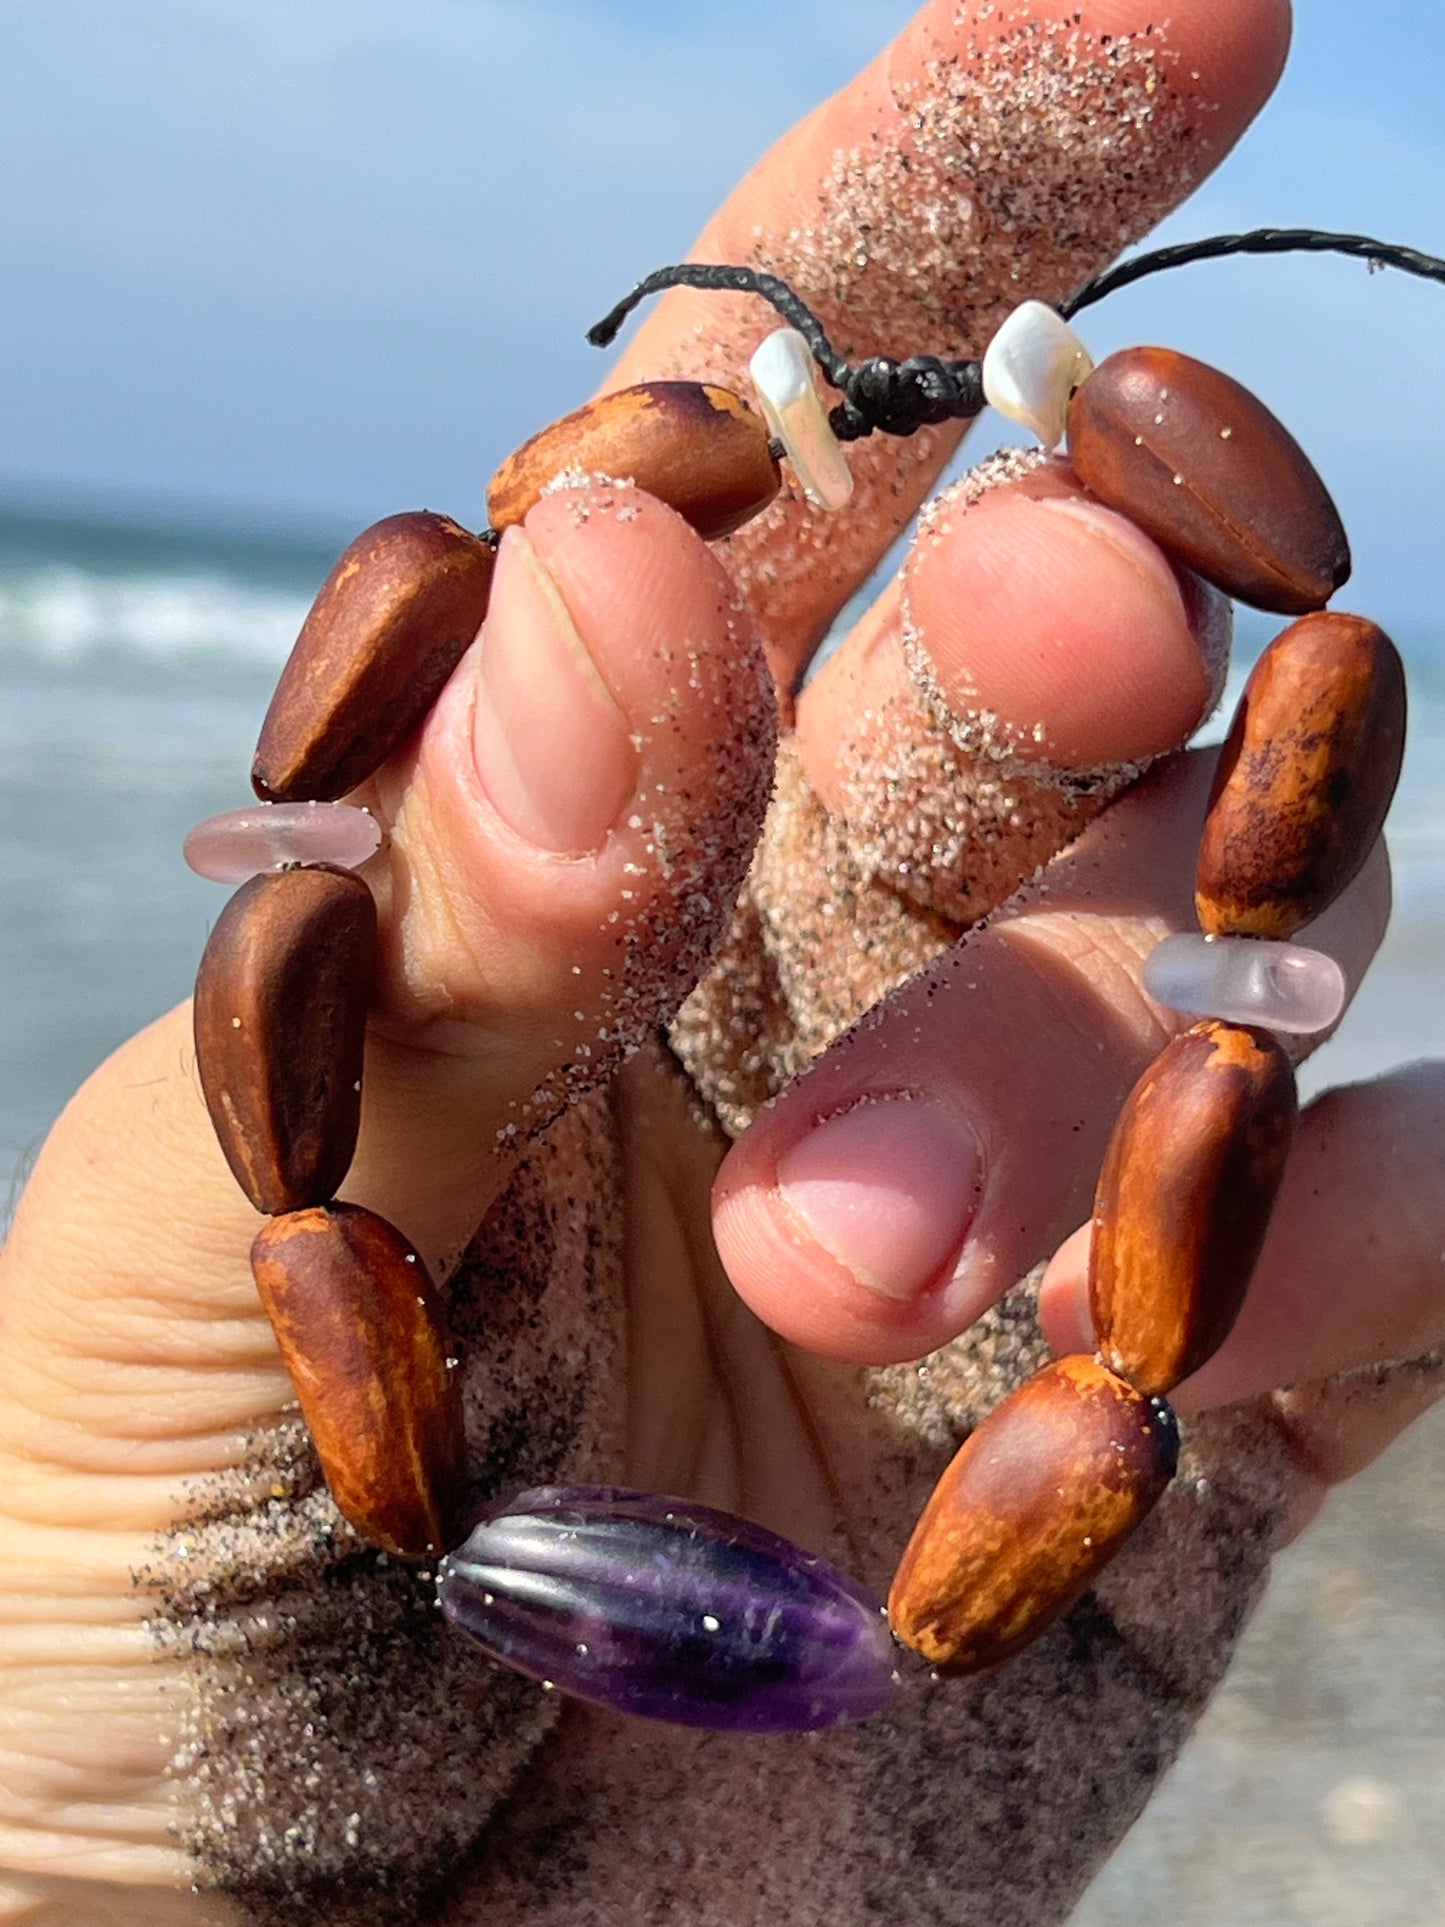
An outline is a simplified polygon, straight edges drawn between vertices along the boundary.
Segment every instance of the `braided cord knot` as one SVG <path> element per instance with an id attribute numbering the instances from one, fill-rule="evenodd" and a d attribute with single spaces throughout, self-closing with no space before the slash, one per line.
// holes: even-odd
<path id="1" fill-rule="evenodd" d="M 907 437 L 922 426 L 975 416 L 983 406 L 980 365 L 970 361 L 949 361 L 927 354 L 901 360 L 879 355 L 843 369 L 839 385 L 844 399 L 830 412 L 830 424 L 840 440 L 860 439 L 875 432 Z"/>

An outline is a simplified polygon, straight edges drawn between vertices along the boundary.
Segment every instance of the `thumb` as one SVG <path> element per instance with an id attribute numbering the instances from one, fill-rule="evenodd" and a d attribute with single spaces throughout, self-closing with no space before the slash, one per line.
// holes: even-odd
<path id="1" fill-rule="evenodd" d="M 6 1864 L 43 1884 L 105 1877 L 154 1893 L 195 1877 L 172 1775 L 196 1701 L 195 1654 L 210 1653 L 217 1575 L 240 1543 L 251 1548 L 246 1587 L 275 1586 L 288 1600 L 261 1688 L 251 1652 L 237 1673 L 218 1658 L 198 1720 L 251 1736 L 259 1703 L 290 1706 L 328 1772 L 349 1778 L 402 1863 L 426 1845 L 437 1780 L 417 1769 L 398 1722 L 483 1737 L 463 1802 L 475 1825 L 550 1715 L 518 1719 L 510 1687 L 439 1652 L 419 1590 L 376 1562 L 352 1560 L 328 1506 L 312 1504 L 310 1466 L 286 1447 L 292 1393 L 246 1259 L 260 1221 L 225 1167 L 197 1085 L 189 1010 L 179 1009 L 124 1046 L 75 1097 L 45 1145 L 0 1260 L 0 1617 L 18 1620 L 24 1671 L 11 1674 L 0 1716 L 6 1764 L 0 1821 Z M 771 697 L 759 653 L 722 572 L 685 524 L 633 491 L 595 490 L 545 501 L 500 557 L 491 616 L 414 744 L 378 776 L 372 801 L 392 834 L 370 877 L 381 907 L 383 980 L 366 1054 L 361 1145 L 342 1192 L 391 1218 L 434 1269 L 449 1265 L 509 1176 L 526 1129 L 601 1075 L 688 987 L 729 907 L 764 805 L 773 736 Z M 460 1379 L 476 1447 L 515 1455 L 520 1414 L 560 1399 L 568 1420 L 543 1440 L 586 1451 L 612 1419 L 623 1389 L 610 1380 L 610 1294 L 593 1306 L 607 1334 L 591 1327 L 523 1203 L 518 1241 L 495 1258 L 517 1301 L 500 1320 L 491 1306 L 466 1329 Z M 587 1213 L 564 1197 L 567 1237 L 599 1268 L 598 1294 L 617 1285 Z M 594 1129 L 564 1121 L 575 1171 L 607 1155 Z M 157 1546 L 176 1620 L 159 1647 L 153 1623 Z M 353 1656 L 367 1636 L 382 1685 Z M 176 1527 L 219 1503 L 221 1524 Z M 197 1550 L 214 1527 L 211 1565 Z M 318 1656 L 347 1651 L 344 1670 Z"/>
<path id="2" fill-rule="evenodd" d="M 448 1268 L 508 1176 L 511 1146 L 613 1066 L 690 988 L 727 916 L 766 798 L 773 737 L 771 699 L 760 654 L 725 573 L 680 518 L 635 491 L 593 490 L 548 498 L 502 547 L 490 616 L 414 744 L 378 777 L 374 796 L 391 839 L 372 867 L 382 922 L 383 984 L 367 1053 L 361 1142 L 342 1194 L 394 1221 L 433 1268 Z M 43 1151 L 0 1264 L 0 1466 L 17 1474 L 6 1501 L 51 1519 L 62 1479 L 75 1519 L 148 1529 L 171 1519 L 177 1479 L 229 1461 L 242 1431 L 269 1423 L 291 1398 L 245 1259 L 259 1221 L 226 1170 L 199 1097 L 186 1011 L 175 1011 L 121 1050 L 72 1101 Z M 123 1458 L 129 1473 L 122 1495 L 87 1483 Z"/>

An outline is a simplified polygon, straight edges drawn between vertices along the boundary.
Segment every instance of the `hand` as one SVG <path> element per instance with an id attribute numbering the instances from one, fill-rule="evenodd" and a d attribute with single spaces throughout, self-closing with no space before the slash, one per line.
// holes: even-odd
<path id="1" fill-rule="evenodd" d="M 1112 787 L 1183 740 L 1209 701 L 1219 612 L 1114 515 L 1024 482 L 937 515 L 896 585 L 799 702 L 761 852 L 721 959 L 672 1032 L 693 1081 L 735 1130 L 774 1089 L 783 1093 L 731 1152 L 654 1036 L 722 933 L 765 807 L 773 741 L 757 636 L 786 690 L 830 618 L 934 482 L 951 435 L 859 449 L 860 501 L 835 524 L 792 504 L 711 555 L 663 509 L 604 488 L 548 499 L 506 547 L 487 628 L 411 751 L 382 773 L 371 798 L 392 835 L 372 878 L 386 922 L 387 988 L 369 1050 L 364 1144 L 345 1192 L 398 1222 L 452 1285 L 479 1486 L 598 1476 L 695 1494 L 789 1531 L 880 1586 L 954 1437 L 1036 1349 L 1026 1298 L 985 1309 L 1083 1217 L 1111 1119 L 1163 1032 L 1137 988 L 1137 962 L 1163 929 L 1184 924 L 1203 766 L 1176 762 L 1087 827 Z M 245 1264 L 255 1221 L 223 1168 L 196 1092 L 184 1012 L 128 1045 L 81 1093 L 47 1146 L 4 1256 L 0 1421 L 5 1586 L 26 1662 L 9 1683 L 11 1912 L 67 1922 L 239 1919 L 231 1894 L 283 1920 L 393 1920 L 433 1888 L 454 1921 L 691 1920 L 1055 1920 L 1142 1800 L 1214 1682 L 1271 1544 L 1437 1388 L 1425 1372 L 1211 1417 L 1195 1427 L 1193 1471 L 1090 1602 L 1004 1674 L 912 1697 L 898 1715 L 825 1740 L 755 1744 L 618 1723 L 555 1702 L 459 1651 L 437 1622 L 424 1581 L 355 1548 L 321 1488 Z M 1058 34 L 957 28 L 941 4 L 752 176 L 704 239 L 704 252 L 785 266 L 849 348 L 978 345 L 1017 289 L 1058 294 L 1155 219 L 1225 151 L 1273 83 L 1286 32 L 1274 0 L 1230 0 L 1159 41 L 1080 45 L 1082 69 L 1063 79 Z M 1249 1311 L 1193 1401 L 1212 1405 L 1439 1343 L 1439 1077 L 1419 1072 L 1328 1099 L 1311 1114 Z M 618 373 L 735 375 L 760 328 L 756 307 L 676 297 L 641 333 Z M 1382 859 L 1314 935 L 1358 977 L 1381 933 L 1387 896 Z M 1011 103 L 1037 75 L 1099 113 L 1069 130 L 1060 165 Z M 1075 1344 L 1077 1260 L 1067 1251 L 1051 1275 L 1046 1328 Z M 952 940 L 1083 830 L 1041 888 L 959 948 Z M 962 110 L 985 147 L 967 214 L 956 160 Z M 864 268 L 845 260 L 863 209 L 887 212 Z M 997 740 L 1034 765 L 998 783 Z M 1148 15 L 1114 0 L 1116 37 Z M 917 266 L 928 219 L 939 258 Z M 1308 1286 L 1325 1315 L 1291 1310 Z"/>

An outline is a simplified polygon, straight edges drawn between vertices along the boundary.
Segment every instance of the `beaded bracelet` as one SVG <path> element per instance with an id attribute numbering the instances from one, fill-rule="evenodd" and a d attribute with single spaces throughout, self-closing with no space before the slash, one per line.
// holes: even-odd
<path id="1" fill-rule="evenodd" d="M 1056 307 L 1028 301 L 1004 322 L 980 363 L 879 357 L 850 367 L 785 282 L 749 269 L 683 264 L 650 275 L 591 332 L 603 346 L 644 296 L 677 285 L 759 293 L 788 322 L 752 359 L 763 419 L 730 391 L 690 382 L 650 382 L 602 397 L 541 432 L 504 463 L 487 492 L 491 527 L 479 536 L 434 513 L 394 515 L 356 538 L 322 587 L 281 678 L 260 735 L 252 782 L 267 806 L 208 820 L 187 838 L 187 860 L 204 875 L 243 884 L 214 926 L 195 985 L 197 1071 L 222 1151 L 264 1224 L 252 1245 L 252 1269 L 337 1507 L 367 1540 L 399 1558 L 436 1560 L 442 1612 L 496 1660 L 596 1705 L 684 1724 L 760 1732 L 815 1729 L 867 1717 L 900 1691 L 902 1647 L 946 1675 L 990 1668 L 1018 1652 L 1072 1605 L 1154 1505 L 1175 1471 L 1179 1440 L 1167 1394 L 1214 1354 L 1236 1321 L 1296 1127 L 1294 1072 L 1277 1033 L 1317 1033 L 1339 1016 L 1345 987 L 1334 961 L 1292 941 L 1355 877 L 1384 823 L 1403 754 L 1406 693 L 1398 652 L 1374 623 L 1324 608 L 1350 569 L 1344 530 L 1322 482 L 1280 422 L 1232 379 L 1169 349 L 1125 349 L 1095 368 L 1068 317 L 1139 275 L 1220 254 L 1326 248 L 1445 280 L 1445 263 L 1361 237 L 1266 229 L 1134 257 Z M 366 1019 L 375 980 L 378 913 L 355 868 L 380 846 L 375 820 L 338 800 L 374 772 L 421 722 L 483 621 L 498 541 L 557 480 L 626 476 L 713 539 L 737 529 L 775 497 L 784 457 L 815 505 L 841 508 L 851 491 L 845 441 L 978 413 L 986 400 L 1058 446 L 1088 490 L 1225 593 L 1297 619 L 1272 642 L 1250 678 L 1223 750 L 1200 841 L 1195 898 L 1201 933 L 1167 938 L 1146 962 L 1144 985 L 1161 1004 L 1206 1018 L 1167 1044 L 1128 1097 L 1107 1150 L 1095 1200 L 1089 1286 L 1097 1354 L 1062 1357 L 1019 1386 L 964 1442 L 921 1514 L 884 1603 L 832 1566 L 748 1521 L 673 1497 L 608 1488 L 544 1488 L 468 1511 L 462 1409 L 443 1298 L 403 1234 L 372 1211 L 335 1200 L 357 1143 Z M 842 398 L 825 409 L 815 367 Z"/>

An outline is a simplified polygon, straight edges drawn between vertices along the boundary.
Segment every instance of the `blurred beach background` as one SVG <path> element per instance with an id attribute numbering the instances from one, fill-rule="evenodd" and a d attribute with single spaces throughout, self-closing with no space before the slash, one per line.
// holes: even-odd
<path id="1" fill-rule="evenodd" d="M 910 14 L 902 0 L 737 0 L 725 16 L 655 4 L 340 0 L 71 0 L 5 0 L 0 35 L 0 233 L 0 1166 L 12 1189 L 69 1091 L 128 1033 L 185 994 L 220 894 L 181 866 L 179 840 L 196 817 L 243 802 L 257 722 L 299 620 L 340 545 L 377 515 L 427 504 L 479 525 L 486 476 L 513 444 L 583 396 L 603 364 L 580 340 L 586 325 L 647 268 L 678 255 L 729 182 L 791 120 L 857 68 Z M 1182 1763 L 1076 1916 L 1076 1927 L 1122 1927 L 1146 1910 L 1184 1927 L 1445 1927 L 1445 1415 L 1439 1412 L 1330 1504 L 1323 1522 L 1284 1560 L 1227 1685 Z M 1302 438 L 1341 503 L 1358 564 L 1346 601 L 1390 627 L 1410 667 L 1413 735 L 1392 826 L 1398 908 L 1388 944 L 1341 1034 L 1309 1068 L 1310 1090 L 1445 1051 L 1445 391 L 1437 376 L 1445 291 L 1334 261 L 1206 266 L 1135 289 L 1085 318 L 1097 356 L 1127 340 L 1160 339 L 1219 363 L 1257 390 Z M 1435 103 L 1445 19 L 1411 0 L 1370 21 L 1337 0 L 1306 0 L 1291 73 L 1257 130 L 1165 232 L 1169 238 L 1263 224 L 1351 227 L 1445 253 L 1445 136 Z M 1241 664 L 1272 631 L 1243 620 Z"/>

